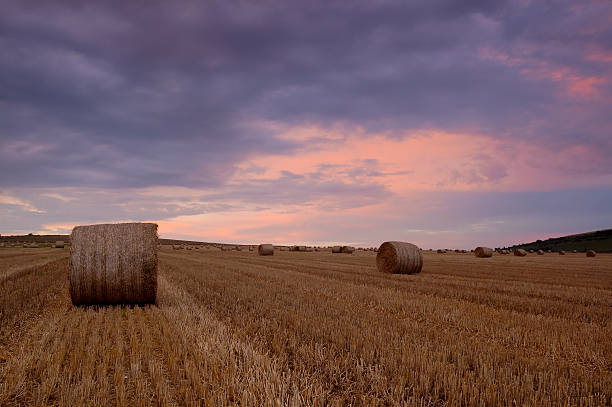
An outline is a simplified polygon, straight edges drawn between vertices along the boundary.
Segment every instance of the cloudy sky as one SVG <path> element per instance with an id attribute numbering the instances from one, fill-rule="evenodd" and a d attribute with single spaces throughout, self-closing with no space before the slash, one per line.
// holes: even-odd
<path id="1" fill-rule="evenodd" d="M 15 1 L 0 4 L 0 233 L 69 233 L 73 225 L 125 221 L 155 221 L 162 237 L 212 241 L 376 245 L 385 240 L 406 240 L 424 247 L 472 247 L 477 244 L 496 246 L 612 227 L 612 4 L 608 1 L 395 1 L 347 1 L 73 2 Z"/>

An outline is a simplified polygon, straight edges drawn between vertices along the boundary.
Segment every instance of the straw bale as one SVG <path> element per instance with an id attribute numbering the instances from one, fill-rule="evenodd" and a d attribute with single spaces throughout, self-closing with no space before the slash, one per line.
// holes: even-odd
<path id="1" fill-rule="evenodd" d="M 566 254 L 565 251 L 561 250 L 559 251 L 559 255 L 565 255 Z"/>
<path id="2" fill-rule="evenodd" d="M 274 246 L 271 244 L 260 244 L 258 247 L 258 254 L 261 256 L 273 255 L 274 253 Z"/>
<path id="3" fill-rule="evenodd" d="M 332 249 L 332 253 L 341 253 L 342 251 L 342 247 L 340 246 L 333 246 Z"/>
<path id="4" fill-rule="evenodd" d="M 74 227 L 71 236 L 70 259 L 70 292 L 73 304 L 77 305 L 100 304 L 140 304 L 155 303 L 157 290 L 157 225 L 150 223 L 125 223 L 121 224 L 104 224 Z"/>
<path id="5" fill-rule="evenodd" d="M 479 258 L 485 258 L 492 257 L 493 253 L 493 249 L 488 247 L 475 247 L 474 252 L 475 256 Z"/>
<path id="6" fill-rule="evenodd" d="M 355 250 L 355 248 L 350 246 L 342 246 L 341 249 L 341 253 L 352 254 Z"/>
<path id="7" fill-rule="evenodd" d="M 544 251 L 540 249 L 540 250 L 537 251 L 537 254 L 540 255 L 544 255 Z"/>
<path id="8" fill-rule="evenodd" d="M 423 260 L 420 249 L 415 245 L 406 242 L 390 241 L 382 244 L 378 250 L 376 258 L 377 269 L 382 272 L 397 274 L 409 274 L 418 273 L 422 270 Z"/>
<path id="9" fill-rule="evenodd" d="M 596 256 L 596 252 L 593 250 L 590 250 L 586 251 L 586 256 L 589 257 L 594 257 Z"/>
<path id="10" fill-rule="evenodd" d="M 56 241 L 54 247 L 55 248 L 64 248 L 64 241 Z"/>
<path id="11" fill-rule="evenodd" d="M 526 251 L 523 249 L 515 249 L 514 252 L 514 256 L 516 256 L 523 257 L 527 255 L 527 251 Z"/>

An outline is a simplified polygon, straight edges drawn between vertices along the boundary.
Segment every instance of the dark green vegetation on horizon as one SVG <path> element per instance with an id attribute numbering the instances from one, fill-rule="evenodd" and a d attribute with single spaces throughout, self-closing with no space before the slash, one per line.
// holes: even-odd
<path id="1" fill-rule="evenodd" d="M 527 250 L 550 250 L 556 252 L 560 250 L 569 251 L 576 250 L 579 252 L 586 252 L 586 250 L 594 250 L 599 253 L 604 252 L 612 252 L 612 229 L 606 229 L 597 231 L 565 236 L 543 240 L 538 240 L 534 242 L 511 246 L 510 249 L 521 248 Z"/>

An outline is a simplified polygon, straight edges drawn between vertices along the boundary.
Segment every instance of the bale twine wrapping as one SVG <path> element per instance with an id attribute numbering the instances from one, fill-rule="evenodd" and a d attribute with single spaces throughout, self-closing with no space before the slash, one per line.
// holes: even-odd
<path id="1" fill-rule="evenodd" d="M 64 248 L 64 241 L 56 241 L 54 247 L 55 248 Z"/>
<path id="2" fill-rule="evenodd" d="M 527 251 L 526 251 L 523 249 L 517 249 L 515 250 L 514 251 L 514 256 L 516 256 L 523 257 L 527 255 Z"/>
<path id="3" fill-rule="evenodd" d="M 332 253 L 341 253 L 342 251 L 342 247 L 340 246 L 333 246 L 332 249 Z"/>
<path id="4" fill-rule="evenodd" d="M 105 304 L 140 304 L 155 303 L 157 288 L 157 225 L 152 223 L 125 223 L 121 224 L 104 224 L 74 227 L 71 235 L 70 258 L 70 292 L 73 304 L 78 305 Z"/>
<path id="5" fill-rule="evenodd" d="M 274 246 L 271 244 L 262 244 L 258 245 L 258 254 L 261 256 L 273 255 L 274 253 Z"/>
<path id="6" fill-rule="evenodd" d="M 378 270 L 382 272 L 397 274 L 409 274 L 418 273 L 422 270 L 423 260 L 422 255 L 419 248 L 411 243 L 394 241 L 390 241 L 382 244 L 378 250 L 376 261 Z"/>
<path id="7" fill-rule="evenodd" d="M 586 252 L 586 257 L 594 257 L 596 256 L 596 252 L 593 250 L 589 250 L 587 251 Z"/>
<path id="8" fill-rule="evenodd" d="M 350 246 L 342 246 L 341 249 L 341 253 L 352 254 L 355 250 L 355 248 Z"/>
<path id="9" fill-rule="evenodd" d="M 492 248 L 484 247 L 475 247 L 474 252 L 475 256 L 479 258 L 485 258 L 492 257 L 493 253 L 493 249 Z"/>

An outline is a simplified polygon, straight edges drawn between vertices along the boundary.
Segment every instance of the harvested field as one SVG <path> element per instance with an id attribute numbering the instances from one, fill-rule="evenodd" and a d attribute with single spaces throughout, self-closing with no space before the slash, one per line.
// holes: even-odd
<path id="1" fill-rule="evenodd" d="M 559 256 L 503 256 L 496 254 L 485 262 L 471 255 L 456 253 L 440 254 L 424 251 L 422 273 L 411 275 L 396 275 L 377 272 L 374 252 L 357 251 L 351 256 L 337 256 L 328 251 L 309 253 L 279 251 L 270 257 L 247 251 L 176 251 L 166 246 L 159 251 L 158 305 L 141 307 L 72 307 L 68 290 L 68 251 L 49 249 L 7 249 L 0 252 L 0 279 L 0 299 L 0 406 L 35 405 L 131 406 L 136 405 L 539 405 L 611 405 L 612 396 L 612 254 L 601 254 L 589 259 L 582 253 Z"/>

